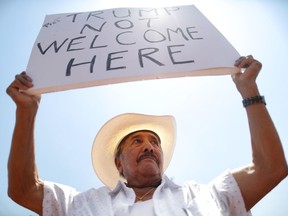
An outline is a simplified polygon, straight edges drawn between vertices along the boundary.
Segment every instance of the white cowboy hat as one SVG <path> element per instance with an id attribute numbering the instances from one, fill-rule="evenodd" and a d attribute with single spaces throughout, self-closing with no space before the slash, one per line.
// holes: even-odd
<path id="1" fill-rule="evenodd" d="M 146 115 L 142 114 L 128 113 L 119 115 L 113 118 L 104 124 L 97 134 L 93 143 L 92 152 L 92 161 L 94 170 L 99 178 L 106 186 L 110 188 L 114 188 L 119 180 L 121 179 L 120 175 L 115 165 L 114 161 L 115 155 L 115 151 L 118 145 L 123 138 L 127 135 L 133 132 L 141 130 L 149 130 L 154 132 L 160 137 L 164 160 L 163 163 L 163 171 L 166 170 L 171 160 L 175 144 L 176 134 L 176 125 L 174 117 L 169 115 L 163 116 Z"/>

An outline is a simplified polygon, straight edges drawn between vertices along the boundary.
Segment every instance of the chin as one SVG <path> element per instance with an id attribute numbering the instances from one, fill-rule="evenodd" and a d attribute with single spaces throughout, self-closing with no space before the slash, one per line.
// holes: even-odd
<path id="1" fill-rule="evenodd" d="M 143 173 L 143 175 L 154 177 L 152 176 L 158 176 L 162 177 L 162 172 L 157 166 L 157 169 L 154 168 L 156 167 L 147 166 L 146 167 L 141 169 L 141 173 Z"/>

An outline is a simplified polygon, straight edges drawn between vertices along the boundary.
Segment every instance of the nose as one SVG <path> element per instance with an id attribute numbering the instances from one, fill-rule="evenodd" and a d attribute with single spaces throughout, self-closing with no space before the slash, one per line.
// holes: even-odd
<path id="1" fill-rule="evenodd" d="M 143 151 L 145 152 L 150 151 L 150 152 L 154 152 L 154 147 L 150 142 L 146 140 L 144 143 L 143 147 Z"/>

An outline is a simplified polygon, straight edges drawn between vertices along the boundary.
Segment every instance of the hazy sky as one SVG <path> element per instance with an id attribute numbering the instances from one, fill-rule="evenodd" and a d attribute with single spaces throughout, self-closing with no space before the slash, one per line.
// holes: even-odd
<path id="1" fill-rule="evenodd" d="M 166 174 L 180 184 L 191 179 L 203 183 L 207 183 L 227 169 L 235 169 L 251 162 L 250 140 L 245 110 L 242 106 L 241 99 L 229 75 L 215 77 L 188 77 L 184 78 L 136 82 L 103 86 L 45 94 L 42 98 L 35 129 L 36 147 L 36 157 L 40 178 L 72 186 L 81 191 L 102 186 L 93 171 L 91 160 L 91 146 L 97 131 L 107 120 L 118 114 L 129 112 L 137 112 L 151 114 L 170 114 L 175 116 L 177 123 L 177 144 L 174 156 Z M 282 140 L 287 157 L 288 155 L 287 121 L 288 117 L 288 88 L 287 81 L 288 31 L 287 27 L 288 13 L 288 1 L 272 0 L 230 0 L 198 1 L 178 0 L 176 5 L 194 4 L 226 37 L 238 51 L 242 55 L 252 54 L 264 64 L 258 79 L 261 94 L 265 95 L 268 108 Z M 26 68 L 32 47 L 46 14 L 87 11 L 121 7 L 155 7 L 175 5 L 175 1 L 147 0 L 143 1 L 83 0 L 51 0 L 47 1 L 19 0 L 0 0 L 0 12 L 1 82 L 0 100 L 1 104 L 0 115 L 0 132 L 1 136 L 0 151 L 0 216 L 36 215 L 14 203 L 7 196 L 7 162 L 15 117 L 15 106 L 5 92 L 15 75 Z M 288 216 L 288 180 L 286 179 L 252 209 L 254 216 Z"/>

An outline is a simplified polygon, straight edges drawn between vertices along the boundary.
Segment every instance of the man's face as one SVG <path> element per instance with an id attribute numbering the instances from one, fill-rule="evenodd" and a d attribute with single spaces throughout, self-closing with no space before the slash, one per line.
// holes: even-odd
<path id="1" fill-rule="evenodd" d="M 120 173 L 122 173 L 129 183 L 129 179 L 135 179 L 143 177 L 162 177 L 163 161 L 163 155 L 160 141 L 157 135 L 150 131 L 138 131 L 133 133 L 132 133 L 125 138 L 121 147 L 121 152 L 119 157 L 115 159 L 116 166 Z"/>

